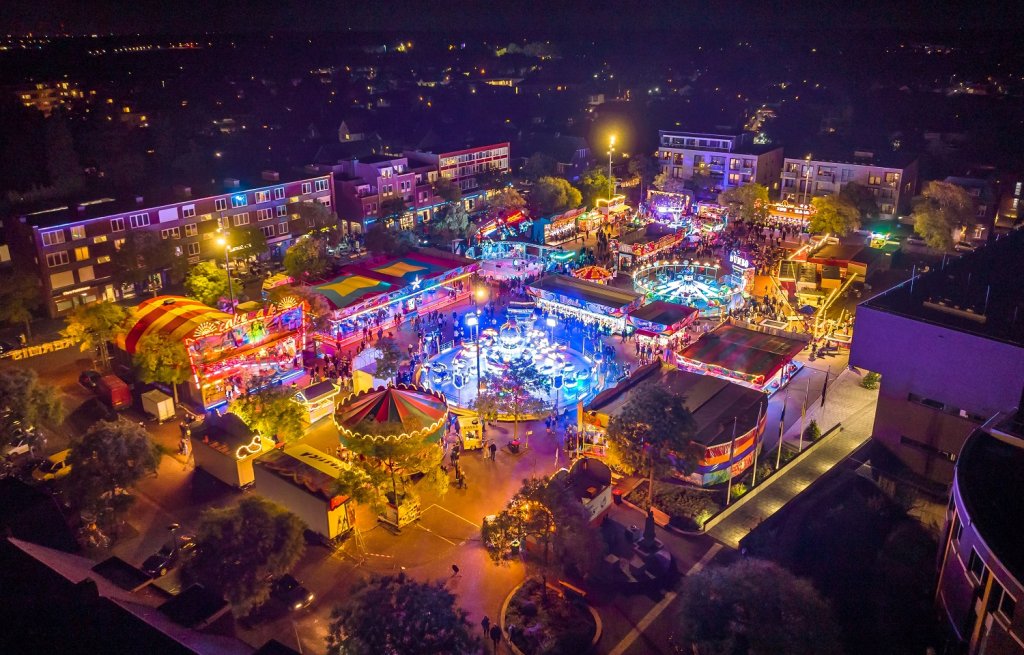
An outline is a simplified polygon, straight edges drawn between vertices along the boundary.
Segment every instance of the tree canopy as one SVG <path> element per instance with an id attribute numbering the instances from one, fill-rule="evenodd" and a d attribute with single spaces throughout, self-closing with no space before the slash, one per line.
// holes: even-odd
<path id="1" fill-rule="evenodd" d="M 26 273 L 19 271 L 10 271 L 0 276 L 0 321 L 12 325 L 20 324 L 24 326 L 27 336 L 31 339 L 31 323 L 33 316 L 32 311 L 40 305 L 40 292 L 38 279 Z"/>
<path id="2" fill-rule="evenodd" d="M 99 352 L 102 367 L 107 368 L 109 364 L 109 342 L 123 330 L 130 313 L 128 309 L 112 302 L 101 301 L 75 307 L 68 315 L 66 326 L 61 335 L 79 342 L 81 351 L 95 350 Z"/>
<path id="3" fill-rule="evenodd" d="M 401 573 L 396 576 L 375 576 L 356 585 L 345 600 L 334 609 L 326 640 L 328 655 L 381 655 L 395 653 L 406 655 L 424 655 L 477 653 L 479 649 L 478 639 L 474 636 L 466 612 L 455 606 L 455 596 L 440 582 L 418 582 Z"/>
<path id="4" fill-rule="evenodd" d="M 0 406 L 9 411 L 0 412 L 0 447 L 10 442 L 14 427 L 18 422 L 22 426 L 37 426 L 43 422 L 58 426 L 64 419 L 64 410 L 57 389 L 40 382 L 37 374 L 33 369 L 23 368 L 0 368 Z"/>
<path id="5" fill-rule="evenodd" d="M 929 181 L 920 195 L 914 198 L 912 215 L 915 232 L 923 238 L 928 246 L 941 250 L 948 250 L 953 246 L 954 234 L 976 222 L 975 209 L 975 202 L 964 188 L 950 182 L 938 181 Z"/>
<path id="6" fill-rule="evenodd" d="M 399 371 L 401 360 L 401 351 L 395 341 L 389 338 L 382 338 L 375 345 L 377 354 L 374 360 L 376 367 L 374 376 L 379 379 L 395 382 Z"/>
<path id="7" fill-rule="evenodd" d="M 557 163 L 555 159 L 541 152 L 536 152 L 527 158 L 520 171 L 521 176 L 527 179 L 535 180 L 556 174 Z"/>
<path id="8" fill-rule="evenodd" d="M 227 241 L 231 248 L 230 258 L 245 260 L 260 256 L 268 249 L 267 238 L 260 227 L 256 225 L 247 225 L 231 229 Z"/>
<path id="9" fill-rule="evenodd" d="M 82 508 L 97 510 L 104 504 L 116 510 L 121 510 L 125 507 L 117 502 L 121 491 L 130 489 L 138 480 L 156 471 L 161 456 L 158 448 L 151 442 L 148 432 L 136 423 L 122 419 L 115 422 L 101 421 L 92 426 L 84 435 L 73 441 L 68 459 L 70 467 L 67 483 L 77 504 Z"/>
<path id="10" fill-rule="evenodd" d="M 267 386 L 259 390 L 240 396 L 231 405 L 230 411 L 240 417 L 250 429 L 265 437 L 276 437 L 287 443 L 303 437 L 305 426 L 303 419 L 305 411 L 300 404 L 293 400 L 294 392 L 286 387 Z"/>
<path id="11" fill-rule="evenodd" d="M 161 238 L 161 234 L 151 230 L 130 230 L 124 235 L 125 242 L 111 254 L 111 278 L 117 285 L 130 284 L 139 289 L 149 280 L 153 272 L 173 267 L 177 259 L 171 240 Z"/>
<path id="12" fill-rule="evenodd" d="M 855 182 L 849 182 L 843 186 L 840 191 L 839 195 L 849 201 L 858 210 L 862 222 L 869 219 L 877 217 L 879 213 L 879 207 L 876 199 L 872 191 L 865 186 Z"/>
<path id="13" fill-rule="evenodd" d="M 459 185 L 449 178 L 441 177 L 433 184 L 434 193 L 447 203 L 455 203 L 460 201 L 462 197 L 462 191 Z"/>
<path id="14" fill-rule="evenodd" d="M 401 217 L 406 211 L 406 204 L 401 195 L 393 195 L 382 200 L 379 206 L 378 215 L 380 219 L 386 223 L 393 221 Z"/>
<path id="15" fill-rule="evenodd" d="M 595 168 L 586 172 L 581 178 L 579 183 L 579 187 L 584 203 L 591 208 L 596 207 L 598 199 L 607 199 L 612 196 L 614 192 L 613 183 L 603 168 Z"/>
<path id="16" fill-rule="evenodd" d="M 526 206 L 526 201 L 518 191 L 511 187 L 506 187 L 493 194 L 488 200 L 489 204 L 494 208 L 498 210 L 518 210 Z"/>
<path id="17" fill-rule="evenodd" d="M 552 214 L 576 208 L 582 204 L 582 196 L 579 190 L 574 187 L 564 178 L 547 176 L 539 178 L 533 186 L 530 195 L 531 200 L 537 207 L 542 214 Z"/>
<path id="18" fill-rule="evenodd" d="M 365 235 L 365 246 L 370 252 L 394 255 L 401 255 L 406 253 L 414 246 L 414 238 L 411 232 L 393 229 L 386 226 L 380 221 L 376 221 L 367 231 Z"/>
<path id="19" fill-rule="evenodd" d="M 861 220 L 861 215 L 857 208 L 846 198 L 841 195 L 829 195 L 821 197 L 812 198 L 811 203 L 815 210 L 809 220 L 809 230 L 813 233 L 825 234 L 830 233 L 839 236 L 844 236 L 860 228 Z"/>
<path id="20" fill-rule="evenodd" d="M 319 202 L 300 202 L 292 206 L 295 212 L 303 222 L 307 234 L 322 238 L 332 245 L 336 245 L 339 238 L 338 217 L 329 207 Z"/>
<path id="21" fill-rule="evenodd" d="M 842 652 L 839 631 L 830 608 L 809 582 L 798 578 L 774 563 L 755 559 L 742 559 L 727 567 L 708 567 L 686 578 L 680 597 L 679 636 L 685 648 L 706 655 L 754 655 L 764 653 L 785 653 L 793 655 L 824 655 Z"/>
<path id="22" fill-rule="evenodd" d="M 752 221 L 762 219 L 767 216 L 768 206 L 768 189 L 763 185 L 756 183 L 750 183 L 735 187 L 730 187 L 718 195 L 718 203 L 723 206 L 728 207 L 731 213 L 738 215 L 745 221 Z"/>
<path id="23" fill-rule="evenodd" d="M 654 177 L 653 186 L 659 190 L 670 193 L 681 193 L 687 190 L 686 182 L 680 178 L 672 177 L 667 172 L 663 172 Z"/>
<path id="24" fill-rule="evenodd" d="M 283 262 L 285 272 L 295 280 L 315 280 L 321 278 L 330 266 L 327 257 L 326 240 L 318 236 L 305 235 L 296 240 L 292 246 L 287 249 Z"/>
<path id="25" fill-rule="evenodd" d="M 450 204 L 442 210 L 442 215 L 440 221 L 440 229 L 450 237 L 456 236 L 461 237 L 466 235 L 470 224 L 469 214 L 461 203 Z"/>
<path id="26" fill-rule="evenodd" d="M 521 418 L 542 411 L 545 407 L 545 402 L 534 394 L 547 392 L 550 384 L 549 379 L 540 373 L 530 358 L 523 356 L 513 360 L 497 375 L 488 375 L 480 394 L 476 400 L 476 406 L 482 415 L 490 417 L 512 416 L 514 421 L 513 438 L 518 438 L 518 423 Z"/>
<path id="27" fill-rule="evenodd" d="M 133 361 L 141 380 L 148 383 L 156 382 L 171 385 L 176 405 L 178 401 L 177 385 L 187 382 L 191 375 L 191 362 L 183 342 L 160 332 L 153 332 L 145 335 L 138 341 Z"/>
<path id="28" fill-rule="evenodd" d="M 185 288 L 188 296 L 206 305 L 215 306 L 223 299 L 228 298 L 230 289 L 227 271 L 220 268 L 212 261 L 202 261 L 192 267 L 185 281 Z M 241 290 L 241 283 L 237 288 Z"/>
<path id="29" fill-rule="evenodd" d="M 196 582 L 221 595 L 232 604 L 236 615 L 244 615 L 267 600 L 270 589 L 270 579 L 288 573 L 298 561 L 305 548 L 304 533 L 305 525 L 299 517 L 260 496 L 245 496 L 235 507 L 207 509 L 202 514 L 196 536 L 197 549 L 194 556 L 186 562 L 183 573 L 187 582 Z"/>

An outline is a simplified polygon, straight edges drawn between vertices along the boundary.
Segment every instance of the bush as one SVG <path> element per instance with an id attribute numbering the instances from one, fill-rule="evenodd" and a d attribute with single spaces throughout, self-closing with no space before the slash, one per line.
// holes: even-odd
<path id="1" fill-rule="evenodd" d="M 739 483 L 734 483 L 732 487 L 732 497 L 734 500 L 739 498 L 746 494 L 750 490 L 747 484 L 741 482 Z"/>
<path id="2" fill-rule="evenodd" d="M 705 522 L 722 508 L 714 499 L 711 493 L 678 485 L 663 483 L 655 483 L 654 506 L 669 515 L 672 524 L 685 529 L 702 529 Z M 645 506 L 647 499 L 647 482 L 642 482 L 627 496 L 627 500 L 641 507 Z"/>
<path id="3" fill-rule="evenodd" d="M 817 440 L 821 437 L 821 431 L 816 421 L 811 420 L 804 430 L 804 440 L 808 442 L 813 442 Z"/>
<path id="4" fill-rule="evenodd" d="M 863 388 L 873 390 L 878 388 L 880 379 L 880 374 L 873 372 L 868 372 L 862 379 L 860 383 Z"/>

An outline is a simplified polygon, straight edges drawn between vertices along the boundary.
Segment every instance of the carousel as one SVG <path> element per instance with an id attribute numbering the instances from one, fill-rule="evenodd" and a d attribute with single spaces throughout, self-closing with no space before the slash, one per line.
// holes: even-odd
<path id="1" fill-rule="evenodd" d="M 613 277 L 613 273 L 606 268 L 594 265 L 582 267 L 573 271 L 572 275 L 578 279 L 584 280 L 601 284 L 608 284 Z"/>
<path id="2" fill-rule="evenodd" d="M 680 261 L 659 261 L 643 266 L 634 273 L 633 277 L 635 290 L 652 300 L 661 300 L 697 309 L 703 317 L 718 317 L 742 306 L 744 286 L 729 282 L 736 282 L 732 277 L 719 278 L 719 264 L 684 260 Z"/>
<path id="3" fill-rule="evenodd" d="M 547 379 L 546 389 L 533 392 L 546 408 L 557 410 L 590 398 L 602 389 L 605 383 L 605 364 L 602 352 L 582 353 L 569 348 L 565 343 L 553 338 L 555 318 L 538 323 L 532 318 L 512 318 L 497 328 L 484 328 L 470 335 L 476 337 L 427 360 L 419 371 L 419 382 L 425 386 L 443 394 L 454 411 L 465 414 L 470 412 L 476 401 L 478 384 L 478 366 L 480 379 L 485 383 L 489 378 L 498 376 L 515 361 L 524 357 L 530 359 L 541 375 Z"/>

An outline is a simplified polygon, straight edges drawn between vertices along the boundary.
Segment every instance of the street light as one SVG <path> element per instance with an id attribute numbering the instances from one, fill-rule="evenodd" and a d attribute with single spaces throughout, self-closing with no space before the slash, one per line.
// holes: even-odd
<path id="1" fill-rule="evenodd" d="M 810 191 L 811 163 L 810 165 L 811 158 L 811 154 L 808 154 L 805 158 L 806 165 L 805 178 L 804 201 L 803 205 L 806 207 L 809 200 Z"/>
<path id="2" fill-rule="evenodd" d="M 218 244 L 224 247 L 225 261 L 225 265 L 228 279 L 229 293 L 229 300 L 231 313 L 234 313 L 233 285 L 231 276 L 229 255 L 232 249 L 224 236 L 221 236 L 216 239 Z"/>
<path id="3" fill-rule="evenodd" d="M 477 384 L 477 419 L 481 429 L 482 434 L 483 425 L 480 402 L 480 394 L 482 389 L 480 359 L 481 345 L 479 339 L 479 319 L 476 313 L 471 313 L 466 318 L 466 325 L 469 327 L 475 327 L 476 374 Z"/>
<path id="4" fill-rule="evenodd" d="M 609 145 L 608 155 L 609 157 L 608 164 L 609 192 L 609 207 L 614 193 L 614 181 L 612 173 L 612 157 L 616 141 L 616 137 L 614 134 L 609 137 Z"/>

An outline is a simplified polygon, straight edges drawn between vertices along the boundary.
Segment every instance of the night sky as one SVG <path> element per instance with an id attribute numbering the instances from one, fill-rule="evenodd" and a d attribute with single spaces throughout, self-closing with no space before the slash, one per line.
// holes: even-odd
<path id="1" fill-rule="evenodd" d="M 598 32 L 609 28 L 625 32 L 655 29 L 680 29 L 682 39 L 687 31 L 736 28 L 747 30 L 902 27 L 925 30 L 954 30 L 969 29 L 1020 30 L 1024 22 L 1024 3 L 998 2 L 883 2 L 862 0 L 772 3 L 716 2 L 668 2 L 663 0 L 575 1 L 543 0 L 498 1 L 480 0 L 308 0 L 304 2 L 225 0 L 208 1 L 186 0 L 6 0 L 0 20 L 0 29 L 8 33 L 44 32 L 51 33 L 166 33 L 346 30 L 486 31 L 557 34 L 562 33 Z"/>

